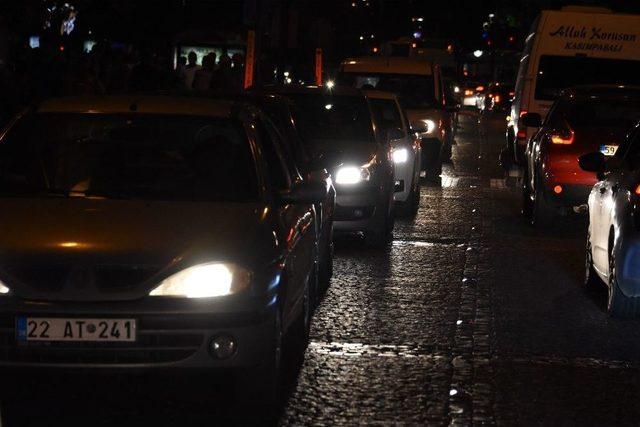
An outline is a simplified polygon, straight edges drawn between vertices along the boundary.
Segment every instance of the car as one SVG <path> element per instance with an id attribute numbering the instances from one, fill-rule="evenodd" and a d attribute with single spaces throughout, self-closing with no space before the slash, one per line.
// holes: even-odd
<path id="1" fill-rule="evenodd" d="M 486 90 L 486 85 L 482 83 L 468 81 L 464 83 L 461 89 L 462 97 L 462 105 L 466 107 L 471 107 L 478 108 L 477 100 L 481 93 Z"/>
<path id="2" fill-rule="evenodd" d="M 326 190 L 325 195 L 321 203 L 316 205 L 316 211 L 318 228 L 319 260 L 319 283 L 323 288 L 327 287 L 333 274 L 333 256 L 334 252 L 333 231 L 333 219 L 336 202 L 336 192 L 331 174 L 324 168 L 312 162 L 297 129 L 292 111 L 292 101 L 285 97 L 273 94 L 262 94 L 257 91 L 245 97 L 245 98 L 256 104 L 271 120 L 277 128 L 278 137 L 287 153 L 287 157 L 295 162 L 294 168 L 300 172 L 302 180 L 321 183 Z M 318 293 L 324 291 L 325 289 L 318 289 Z"/>
<path id="3" fill-rule="evenodd" d="M 405 114 L 396 96 L 392 93 L 377 91 L 363 91 L 368 100 L 373 114 L 375 126 L 381 140 L 387 139 L 391 143 L 395 185 L 394 199 L 396 204 L 396 211 L 408 216 L 416 214 L 419 207 L 420 197 L 421 146 L 420 141 L 411 130 Z"/>
<path id="4" fill-rule="evenodd" d="M 286 97 L 293 101 L 292 107 L 294 122 L 313 164 L 327 169 L 332 176 L 336 191 L 336 205 L 334 217 L 334 230 L 338 233 L 364 233 L 365 241 L 372 247 L 385 248 L 392 238 L 395 217 L 394 196 L 395 182 L 390 141 L 381 138 L 374 130 L 372 114 L 367 98 L 361 91 L 352 87 L 335 86 L 331 87 L 284 85 L 263 88 L 264 92 L 275 93 Z"/>
<path id="5" fill-rule="evenodd" d="M 637 317 L 640 313 L 640 263 L 638 259 L 640 246 L 640 124 L 636 124 L 613 156 L 608 157 L 600 151 L 584 154 L 579 158 L 580 166 L 586 171 L 597 174 L 598 181 L 593 187 L 588 198 L 589 220 L 586 249 L 586 264 L 585 287 L 590 288 L 601 286 L 604 282 L 608 290 L 606 307 L 609 314 L 615 317 Z"/>
<path id="6" fill-rule="evenodd" d="M 292 177 L 264 114 L 249 104 L 200 98 L 151 95 L 74 97 L 46 100 L 19 117 L 0 137 L 0 218 L 2 222 L 0 273 L 0 368 L 109 370 L 154 369 L 233 373 L 243 402 L 274 403 L 277 399 L 283 342 L 307 342 L 310 318 L 310 290 L 317 277 L 317 249 L 313 206 L 325 197 L 325 187 Z"/>
<path id="7" fill-rule="evenodd" d="M 390 57 L 357 57 L 346 59 L 341 63 L 337 79 L 337 83 L 363 89 L 374 89 L 393 93 L 398 96 L 406 112 L 413 130 L 419 133 L 422 141 L 422 167 L 428 179 L 437 180 L 441 175 L 443 162 L 450 160 L 452 152 L 454 119 L 459 107 L 456 103 L 447 99 L 441 71 L 439 65 L 420 58 Z"/>
<path id="8" fill-rule="evenodd" d="M 524 153 L 529 139 L 533 136 L 534 130 L 522 125 L 521 118 L 528 112 L 537 113 L 544 119 L 553 103 L 565 89 L 575 86 L 604 84 L 625 85 L 640 85 L 640 39 L 634 34 L 640 25 L 640 15 L 617 13 L 602 7 L 569 5 L 556 10 L 543 10 L 534 21 L 526 39 L 516 80 L 514 99 L 511 108 L 506 135 L 505 154 L 501 157 L 521 166 L 525 163 Z"/>
<path id="9" fill-rule="evenodd" d="M 481 113 L 486 113 L 495 112 L 504 113 L 509 111 L 513 97 L 515 93 L 513 84 L 503 83 L 492 83 L 482 94 L 478 96 L 478 107 Z"/>
<path id="10" fill-rule="evenodd" d="M 588 195 L 596 180 L 593 174 L 582 171 L 578 164 L 578 156 L 594 151 L 600 150 L 606 155 L 613 155 L 628 130 L 640 116 L 640 88 L 611 86 L 582 86 L 567 90 L 553 105 L 545 121 L 536 113 L 527 113 L 522 119 L 522 124 L 538 130 L 529 143 L 525 152 L 526 164 L 523 183 L 523 206 L 522 211 L 535 225 L 546 227 L 561 213 L 570 213 L 586 204 Z"/>

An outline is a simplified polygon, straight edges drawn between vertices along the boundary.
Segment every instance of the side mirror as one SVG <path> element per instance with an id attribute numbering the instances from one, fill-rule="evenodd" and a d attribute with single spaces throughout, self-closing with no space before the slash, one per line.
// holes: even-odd
<path id="1" fill-rule="evenodd" d="M 597 152 L 593 152 L 591 153 L 585 154 L 579 157 L 578 162 L 581 169 L 588 172 L 592 172 L 596 173 L 599 179 L 601 179 L 606 169 L 606 159 L 603 153 Z"/>
<path id="2" fill-rule="evenodd" d="M 428 131 L 428 126 L 425 122 L 421 120 L 413 121 L 410 125 L 412 131 L 420 134 L 429 132 Z"/>
<path id="3" fill-rule="evenodd" d="M 387 141 L 389 142 L 399 140 L 405 138 L 406 136 L 405 132 L 403 131 L 399 128 L 392 128 L 387 131 Z"/>
<path id="4" fill-rule="evenodd" d="M 294 184 L 290 190 L 285 192 L 280 193 L 280 199 L 283 203 L 300 204 L 312 204 L 321 203 L 325 199 L 327 192 L 326 186 L 324 182 L 310 181 L 305 181 L 305 182 Z"/>
<path id="5" fill-rule="evenodd" d="M 527 113 L 523 115 L 521 119 L 522 123 L 525 127 L 538 128 L 542 126 L 542 118 L 540 114 L 536 113 Z"/>

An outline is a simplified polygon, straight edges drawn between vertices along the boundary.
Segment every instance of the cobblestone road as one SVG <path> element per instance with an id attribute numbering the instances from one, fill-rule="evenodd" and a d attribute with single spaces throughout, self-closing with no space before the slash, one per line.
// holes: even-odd
<path id="1" fill-rule="evenodd" d="M 424 186 L 417 218 L 398 221 L 392 246 L 385 252 L 370 251 L 359 240 L 345 239 L 338 240 L 334 279 L 313 320 L 311 341 L 302 360 L 289 361 L 287 402 L 275 421 L 254 413 L 238 421 L 237 414 L 226 412 L 225 383 L 189 379 L 110 376 L 72 378 L 61 376 L 16 381 L 15 393 L 5 400 L 5 425 L 50 425 L 57 423 L 88 425 L 206 425 L 229 424 L 331 425 L 344 424 L 464 425 L 481 424 L 516 425 L 545 424 L 587 425 L 638 424 L 640 389 L 640 330 L 638 322 L 610 320 L 603 311 L 604 292 L 587 294 L 581 288 L 585 218 L 565 218 L 547 233 L 533 230 L 519 217 L 519 197 L 514 184 L 506 182 L 496 160 L 503 140 L 504 118 L 479 120 L 473 115 L 464 115 L 452 164 L 445 168 L 441 186 Z M 220 404 L 211 403 L 211 393 L 220 395 Z"/>

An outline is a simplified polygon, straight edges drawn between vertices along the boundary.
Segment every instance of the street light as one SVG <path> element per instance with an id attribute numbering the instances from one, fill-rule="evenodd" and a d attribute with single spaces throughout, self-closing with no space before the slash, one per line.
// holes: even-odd
<path id="1" fill-rule="evenodd" d="M 478 58 L 482 57 L 484 52 L 481 50 L 475 50 L 473 53 L 474 57 Z"/>

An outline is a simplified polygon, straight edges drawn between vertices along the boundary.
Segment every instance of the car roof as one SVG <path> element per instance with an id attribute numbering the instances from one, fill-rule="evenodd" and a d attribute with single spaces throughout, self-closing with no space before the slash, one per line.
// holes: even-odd
<path id="1" fill-rule="evenodd" d="M 337 96 L 343 96 L 364 97 L 363 93 L 359 90 L 353 87 L 336 85 L 330 89 L 324 86 L 313 86 L 309 85 L 305 86 L 301 85 L 267 85 L 256 90 L 262 94 L 278 94 L 286 96 L 286 95 L 303 94 L 319 94 Z"/>
<path id="2" fill-rule="evenodd" d="M 640 86 L 610 85 L 581 85 L 564 90 L 562 98 L 565 99 L 574 99 L 578 100 L 591 99 L 640 99 Z"/>
<path id="3" fill-rule="evenodd" d="M 109 114 L 137 113 L 148 114 L 189 115 L 220 117 L 230 117 L 235 103 L 233 101 L 200 96 L 152 94 L 136 95 L 80 96 L 65 97 L 48 99 L 39 104 L 35 111 L 39 113 L 86 113 Z"/>
<path id="4" fill-rule="evenodd" d="M 369 98 L 374 99 L 380 99 L 393 100 L 398 99 L 396 95 L 390 92 L 375 90 L 363 90 L 364 95 Z"/>
<path id="5" fill-rule="evenodd" d="M 422 59 L 403 57 L 378 57 L 360 57 L 348 58 L 341 62 L 341 66 L 343 70 L 348 72 L 375 73 L 404 74 L 433 75 L 433 63 L 429 61 Z"/>

